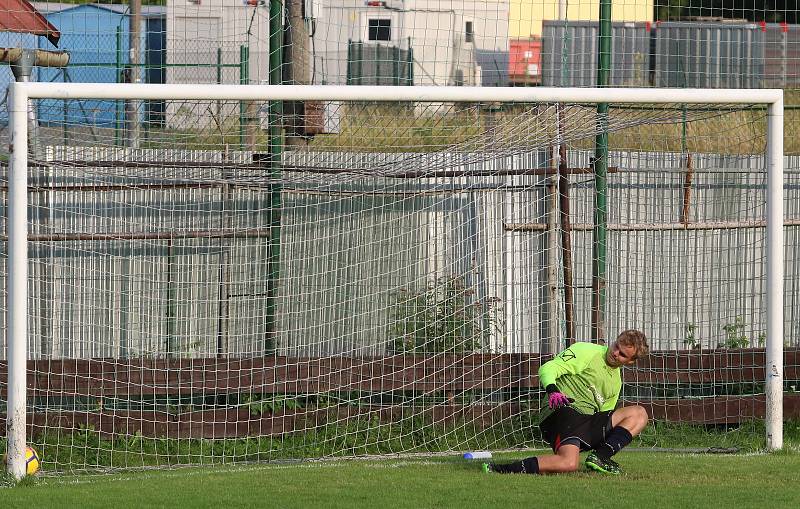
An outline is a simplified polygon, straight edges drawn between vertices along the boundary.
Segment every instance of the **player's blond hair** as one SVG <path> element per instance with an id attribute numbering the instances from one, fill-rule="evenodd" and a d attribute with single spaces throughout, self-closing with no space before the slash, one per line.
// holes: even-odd
<path id="1" fill-rule="evenodd" d="M 634 358 L 638 359 L 649 354 L 649 346 L 645 334 L 641 331 L 633 329 L 629 330 L 626 330 L 620 333 L 617 338 L 617 342 L 626 346 L 631 346 L 635 348 L 635 354 Z"/>

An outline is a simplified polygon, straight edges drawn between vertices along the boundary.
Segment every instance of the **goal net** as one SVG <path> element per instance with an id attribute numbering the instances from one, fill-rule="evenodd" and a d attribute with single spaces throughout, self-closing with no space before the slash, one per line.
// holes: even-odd
<path id="1" fill-rule="evenodd" d="M 639 328 L 648 336 L 652 354 L 624 372 L 623 403 L 643 405 L 654 420 L 638 443 L 663 447 L 662 434 L 682 426 L 749 429 L 736 445 L 764 446 L 766 418 L 767 447 L 780 448 L 782 343 L 797 348 L 796 329 L 782 330 L 782 187 L 795 188 L 796 173 L 782 173 L 779 95 L 772 92 L 628 90 L 330 87 L 16 84 L 9 102 L 14 148 L 10 162 L 4 289 L 8 292 L 0 370 L 10 370 L 0 389 L 7 406 L 8 450 L 16 454 L 26 441 L 38 447 L 45 470 L 75 470 L 348 456 L 492 450 L 544 446 L 537 425 L 546 402 L 536 374 L 540 364 L 574 341 L 612 342 L 620 330 Z M 78 121 L 86 110 L 140 108 L 143 100 L 164 100 L 165 117 L 152 124 L 87 125 Z M 696 445 L 730 446 L 723 433 Z"/>

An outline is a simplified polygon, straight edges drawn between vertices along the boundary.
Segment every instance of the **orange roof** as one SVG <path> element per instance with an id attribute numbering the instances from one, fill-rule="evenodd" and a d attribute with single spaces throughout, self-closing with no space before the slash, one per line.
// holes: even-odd
<path id="1" fill-rule="evenodd" d="M 53 25 L 26 0 L 0 0 L 0 31 L 28 33 L 44 36 L 55 46 L 57 46 L 61 34 Z"/>

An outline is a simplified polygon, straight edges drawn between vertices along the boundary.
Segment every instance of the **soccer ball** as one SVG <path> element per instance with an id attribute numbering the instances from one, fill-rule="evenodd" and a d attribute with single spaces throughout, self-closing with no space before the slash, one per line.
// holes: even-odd
<path id="1" fill-rule="evenodd" d="M 40 457 L 38 453 L 34 448 L 30 446 L 26 446 L 25 454 L 26 474 L 29 475 L 33 475 L 39 470 L 41 465 L 41 461 Z M 7 456 L 5 453 L 2 458 L 2 462 L 4 465 L 7 464 Z"/>
<path id="2" fill-rule="evenodd" d="M 34 475 L 40 468 L 40 457 L 37 451 L 31 446 L 27 446 L 25 452 L 26 474 L 29 475 Z"/>

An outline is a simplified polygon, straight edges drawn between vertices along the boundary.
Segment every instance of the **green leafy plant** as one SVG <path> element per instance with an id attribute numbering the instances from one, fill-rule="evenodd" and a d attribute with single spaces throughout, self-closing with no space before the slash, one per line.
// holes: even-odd
<path id="1" fill-rule="evenodd" d="M 688 348 L 695 349 L 700 347 L 700 342 L 696 335 L 696 331 L 697 327 L 695 323 L 688 323 L 685 327 L 685 338 L 683 342 Z"/>
<path id="2" fill-rule="evenodd" d="M 729 348 L 733 349 L 740 348 L 746 348 L 751 345 L 751 341 L 745 333 L 746 324 L 741 316 L 737 316 L 733 322 L 726 324 L 722 327 L 725 332 L 725 340 L 717 345 L 718 348 Z M 766 335 L 761 333 L 756 340 L 757 346 L 763 346 L 766 339 Z"/>
<path id="3" fill-rule="evenodd" d="M 741 316 L 736 316 L 733 322 L 722 325 L 722 328 L 725 334 L 723 340 L 718 342 L 716 347 L 722 349 L 733 349 L 753 347 L 764 347 L 766 342 L 766 333 L 761 333 L 754 339 L 750 338 L 746 333 L 747 324 Z M 697 334 L 698 326 L 692 322 L 685 325 L 685 336 L 682 343 L 688 348 L 693 349 L 701 348 L 701 340 Z"/>
<path id="4" fill-rule="evenodd" d="M 277 396 L 265 399 L 256 399 L 244 398 L 244 403 L 249 409 L 252 416 L 259 416 L 263 414 L 273 414 L 280 411 L 294 410 L 302 407 L 301 403 L 294 398 L 286 396 Z"/>
<path id="5" fill-rule="evenodd" d="M 460 353 L 485 350 L 491 331 L 499 329 L 498 299 L 476 299 L 474 290 L 467 287 L 463 276 L 447 276 L 438 278 L 423 288 L 402 288 L 395 293 L 392 321 L 389 332 L 390 348 L 396 353 L 439 353 L 443 352 Z"/>

